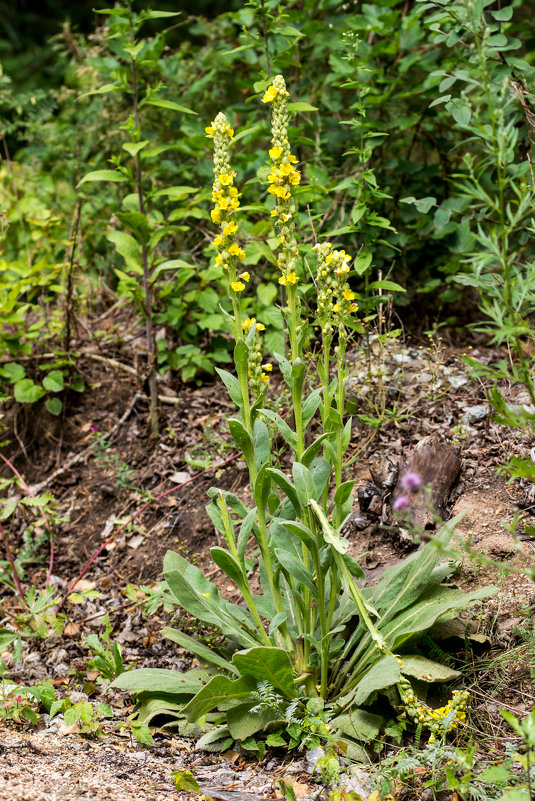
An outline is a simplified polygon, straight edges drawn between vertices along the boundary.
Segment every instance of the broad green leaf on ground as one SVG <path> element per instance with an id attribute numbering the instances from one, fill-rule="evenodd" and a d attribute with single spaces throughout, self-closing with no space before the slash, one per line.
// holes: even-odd
<path id="1" fill-rule="evenodd" d="M 292 665 L 288 653 L 281 648 L 262 646 L 235 653 L 232 660 L 242 675 L 252 677 L 258 682 L 266 681 L 274 687 L 277 692 L 287 698 L 294 698 L 297 694 L 294 682 Z"/>
<path id="2" fill-rule="evenodd" d="M 262 730 L 269 724 L 280 719 L 280 715 L 276 710 L 269 708 L 263 708 L 257 711 L 252 712 L 257 702 L 253 701 L 234 706 L 226 712 L 227 723 L 230 733 L 235 740 L 242 741 Z"/>
<path id="3" fill-rule="evenodd" d="M 180 673 L 174 670 L 155 668 L 141 668 L 136 670 L 127 671 L 119 675 L 110 686 L 121 689 L 138 692 L 143 691 L 150 691 L 167 693 L 194 694 L 204 685 L 200 677 L 191 676 L 187 673 Z"/>
<path id="4" fill-rule="evenodd" d="M 182 710 L 183 715 L 190 721 L 196 721 L 220 704 L 231 701 L 247 699 L 256 686 L 255 680 L 246 675 L 234 680 L 222 675 L 213 677 Z"/>
<path id="5" fill-rule="evenodd" d="M 402 657 L 401 673 L 418 679 L 427 682 L 444 682 L 453 680 L 462 676 L 460 672 L 444 665 L 419 655 L 404 655 Z"/>
<path id="6" fill-rule="evenodd" d="M 389 687 L 397 683 L 400 679 L 400 666 L 397 660 L 392 656 L 383 656 L 364 676 L 358 684 L 353 697 L 353 703 L 357 706 L 364 704 L 370 695 L 375 691 Z"/>
<path id="7" fill-rule="evenodd" d="M 336 717 L 331 720 L 330 724 L 332 731 L 339 731 L 343 734 L 360 741 L 369 742 L 378 736 L 383 721 L 382 717 L 371 713 L 361 709 L 354 709 L 348 713 Z"/>

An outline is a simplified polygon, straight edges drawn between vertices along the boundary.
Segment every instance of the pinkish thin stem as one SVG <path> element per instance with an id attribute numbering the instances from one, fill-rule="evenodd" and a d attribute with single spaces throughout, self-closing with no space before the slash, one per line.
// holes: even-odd
<path id="1" fill-rule="evenodd" d="M 138 510 L 116 531 L 111 534 L 98 549 L 88 561 L 78 576 L 70 585 L 68 589 L 57 605 L 56 609 L 56 613 L 64 603 L 71 592 L 78 582 L 82 579 L 89 568 L 95 560 L 111 541 L 120 533 L 138 516 L 150 505 L 153 501 L 149 501 Z M 222 462 L 198 473 L 187 480 L 167 490 L 156 497 L 154 501 L 158 501 L 168 495 L 180 488 L 196 480 L 206 473 L 223 467 L 240 456 L 243 453 L 240 451 Z"/>

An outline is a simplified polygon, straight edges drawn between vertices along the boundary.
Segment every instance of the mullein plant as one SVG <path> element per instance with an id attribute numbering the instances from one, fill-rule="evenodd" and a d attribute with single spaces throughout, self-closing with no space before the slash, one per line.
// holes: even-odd
<path id="1" fill-rule="evenodd" d="M 469 594 L 440 585 L 453 566 L 439 566 L 440 552 L 433 542 L 386 572 L 380 582 L 371 589 L 356 585 L 364 580 L 363 568 L 348 553 L 349 543 L 340 533 L 352 505 L 352 481 L 343 481 L 343 456 L 349 442 L 351 423 L 345 420 L 346 348 L 358 304 L 349 283 L 352 257 L 326 242 L 316 246 L 318 306 L 314 322 L 321 327 L 324 349 L 317 386 L 309 392 L 305 386 L 305 366 L 301 355 L 307 327 L 298 291 L 302 276 L 295 222 L 297 213 L 296 192 L 302 178 L 288 140 L 289 94 L 282 76 L 276 76 L 261 99 L 272 107 L 271 165 L 267 193 L 275 199 L 271 215 L 279 242 L 278 259 L 289 354 L 274 354 L 292 396 L 294 427 L 266 405 L 270 367 L 262 355 L 262 323 L 242 314 L 242 298 L 251 279 L 242 264 L 244 253 L 238 239 L 239 192 L 229 158 L 233 132 L 223 113 L 205 131 L 214 144 L 213 222 L 219 229 L 214 241 L 216 257 L 226 279 L 231 310 L 228 321 L 234 334 L 236 375 L 218 370 L 239 413 L 228 419 L 230 431 L 247 464 L 253 504 L 249 509 L 235 494 L 212 487 L 208 512 L 226 547 L 212 547 L 212 560 L 237 587 L 243 599 L 242 606 L 227 601 L 201 571 L 177 553 L 167 552 L 163 569 L 169 588 L 186 612 L 221 634 L 221 647 L 213 648 L 177 629 L 164 629 L 164 635 L 196 655 L 202 666 L 184 674 L 168 671 L 137 670 L 120 675 L 114 685 L 138 692 L 142 722 L 149 723 L 155 715 L 203 722 L 214 726 L 199 740 L 199 747 L 225 748 L 235 741 L 252 750 L 266 728 L 267 743 L 294 746 L 306 741 L 310 713 L 329 724 L 330 737 L 355 745 L 379 735 L 381 718 L 364 710 L 379 691 L 393 688 L 404 705 L 407 692 L 404 676 L 430 681 L 456 678 L 458 674 L 419 655 L 416 642 L 436 620 L 450 618 L 490 591 L 487 587 Z M 276 465 L 267 420 L 284 439 L 291 457 L 291 478 Z M 262 592 L 255 594 L 250 582 L 247 550 L 260 551 L 258 572 Z M 270 705 L 257 704 L 260 687 L 276 694 L 281 703 Z M 306 440 L 307 428 L 319 409 L 323 432 Z M 445 545 L 453 534 L 455 521 L 450 521 L 437 537 Z"/>

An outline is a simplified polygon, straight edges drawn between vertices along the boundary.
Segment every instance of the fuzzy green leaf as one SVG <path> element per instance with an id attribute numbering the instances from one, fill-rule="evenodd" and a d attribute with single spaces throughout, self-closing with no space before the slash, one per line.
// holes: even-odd
<path id="1" fill-rule="evenodd" d="M 462 676 L 460 672 L 444 665 L 419 655 L 404 655 L 402 657 L 401 673 L 426 682 L 444 682 L 453 680 Z"/>
<path id="2" fill-rule="evenodd" d="M 196 721 L 208 712 L 215 708 L 220 704 L 238 700 L 243 700 L 249 697 L 256 684 L 252 678 L 244 676 L 234 680 L 222 675 L 217 675 L 212 678 L 194 697 L 183 709 L 183 714 L 189 721 Z"/>
<path id="3" fill-rule="evenodd" d="M 267 681 L 279 693 L 287 698 L 294 698 L 297 694 L 294 682 L 292 666 L 289 656 L 286 651 L 280 648 L 263 646 L 258 646 L 234 654 L 232 661 L 243 676 L 251 677 L 257 681 Z"/>

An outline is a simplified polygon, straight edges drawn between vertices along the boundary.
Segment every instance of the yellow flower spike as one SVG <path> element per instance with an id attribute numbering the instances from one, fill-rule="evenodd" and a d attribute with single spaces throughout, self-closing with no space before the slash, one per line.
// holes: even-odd
<path id="1" fill-rule="evenodd" d="M 274 160 L 279 158 L 282 154 L 282 148 L 278 146 L 275 146 L 269 150 L 269 156 Z"/>
<path id="2" fill-rule="evenodd" d="M 242 292 L 245 288 L 245 284 L 240 281 L 232 281 L 230 285 L 234 292 L 238 293 Z"/>
<path id="3" fill-rule="evenodd" d="M 239 278 L 246 283 L 250 281 L 250 276 L 249 272 L 244 272 L 239 275 Z"/>
<path id="4" fill-rule="evenodd" d="M 275 86 L 271 85 L 266 91 L 261 101 L 265 103 L 273 102 L 277 95 L 278 90 Z"/>
<path id="5" fill-rule="evenodd" d="M 236 233 L 238 227 L 236 223 L 234 222 L 229 222 L 223 229 L 223 235 L 226 236 L 231 236 Z"/>

